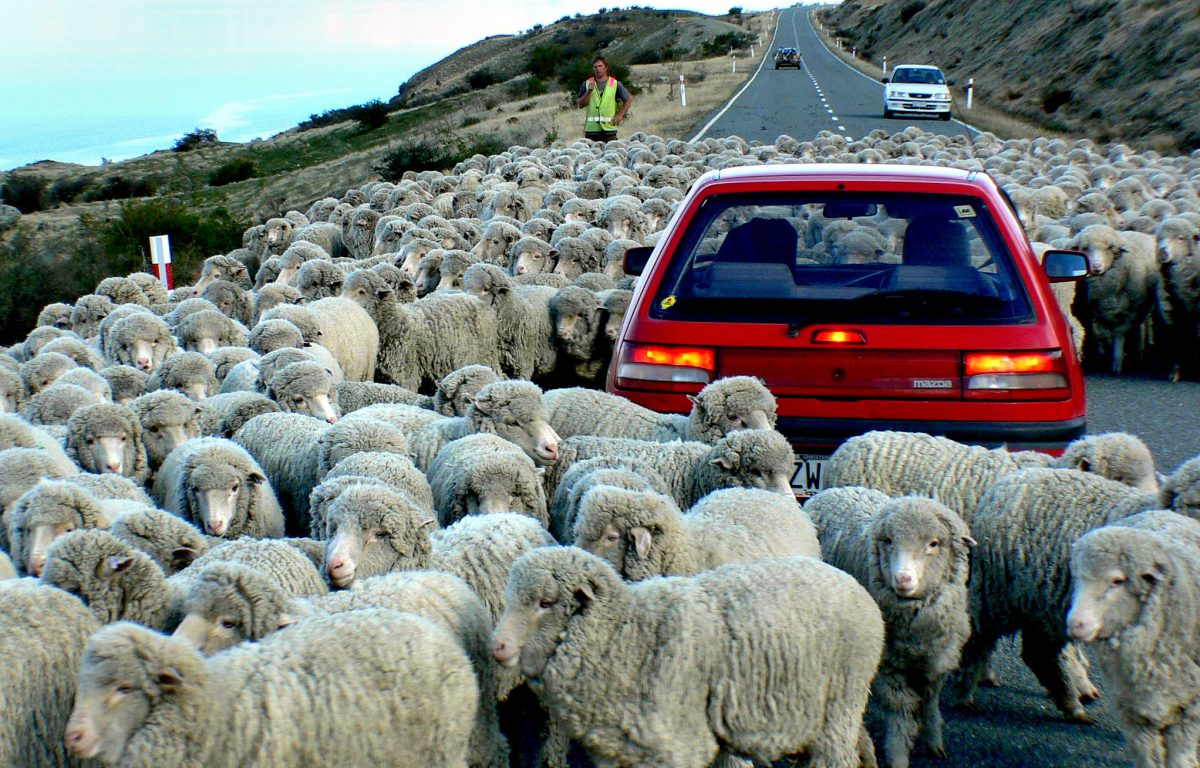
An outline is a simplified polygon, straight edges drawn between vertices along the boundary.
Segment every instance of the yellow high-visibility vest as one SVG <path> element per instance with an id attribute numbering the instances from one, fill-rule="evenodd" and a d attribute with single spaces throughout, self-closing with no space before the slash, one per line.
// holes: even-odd
<path id="1" fill-rule="evenodd" d="M 611 122 L 617 111 L 616 100 L 618 84 L 615 78 L 610 76 L 602 94 L 595 83 L 595 78 L 589 78 L 588 82 L 593 84 L 587 109 L 585 124 L 585 132 L 616 132 L 616 126 Z"/>

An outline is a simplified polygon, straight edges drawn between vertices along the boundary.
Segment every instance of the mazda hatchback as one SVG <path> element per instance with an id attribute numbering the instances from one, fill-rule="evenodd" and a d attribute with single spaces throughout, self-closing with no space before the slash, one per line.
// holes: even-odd
<path id="1" fill-rule="evenodd" d="M 762 379 L 778 399 L 778 429 L 790 439 L 798 456 L 793 485 L 801 496 L 819 490 L 825 461 L 838 445 L 851 436 L 878 429 L 928 432 L 968 443 L 1056 452 L 1086 431 L 1084 382 L 1066 321 L 1054 299 L 1047 280 L 1078 280 L 1089 274 L 1086 254 L 1051 250 L 1038 262 L 1009 201 L 986 173 L 934 167 L 818 164 L 765 166 L 714 171 L 702 176 L 685 197 L 656 247 L 629 251 L 625 271 L 642 275 L 615 347 L 606 389 L 657 411 L 685 413 L 691 408 L 686 397 L 720 376 L 751 375 Z"/>

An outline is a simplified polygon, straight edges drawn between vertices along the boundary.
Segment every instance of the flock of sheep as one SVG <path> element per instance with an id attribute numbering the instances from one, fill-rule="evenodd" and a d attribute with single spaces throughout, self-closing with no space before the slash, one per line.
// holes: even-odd
<path id="1" fill-rule="evenodd" d="M 1139 766 L 1195 764 L 1200 660 L 1200 456 L 1161 478 L 1145 445 L 1130 434 L 1087 436 L 1058 457 L 976 448 L 921 434 L 873 432 L 846 442 L 831 458 L 829 488 L 800 506 L 792 494 L 793 449 L 776 429 L 776 399 L 757 378 L 720 378 L 692 397 L 689 415 L 659 414 L 598 390 L 632 292 L 620 260 L 627 247 L 653 243 L 686 188 L 706 168 L 779 161 L 924 162 L 985 168 L 1002 179 L 1036 239 L 1091 247 L 1095 235 L 1118 224 L 1123 244 L 1098 282 L 1130 260 L 1144 228 L 1156 232 L 1153 306 L 1172 331 L 1196 321 L 1198 160 L 1135 155 L 1122 148 L 929 136 L 912 129 L 850 143 L 834 135 L 758 147 L 735 138 L 689 144 L 650 137 L 472 158 L 447 175 L 423 172 L 396 184 L 373 182 L 248 230 L 243 248 L 207 259 L 196 285 L 169 293 L 148 274 L 104 279 L 92 295 L 45 308 L 38 328 L 0 356 L 0 690 L 0 765 L 68 766 L 93 757 L 110 766 L 250 765 L 565 766 L 590 758 L 597 766 L 760 765 L 801 753 L 816 767 L 875 765 L 876 737 L 888 766 L 906 766 L 919 738 L 932 755 L 946 754 L 939 698 L 947 683 L 960 701 L 991 675 L 988 658 L 1000 637 L 1021 631 L 1024 658 L 1066 717 L 1082 721 L 1098 692 L 1077 642 L 1092 644 Z M 1080 328 L 1119 357 L 1113 289 L 1086 287 Z M 841 259 L 856 232 L 835 226 L 804 242 L 811 258 Z M 862 724 L 869 696 L 883 712 L 884 732 L 872 735 Z M 1122 332 L 1140 337 L 1147 312 Z"/>

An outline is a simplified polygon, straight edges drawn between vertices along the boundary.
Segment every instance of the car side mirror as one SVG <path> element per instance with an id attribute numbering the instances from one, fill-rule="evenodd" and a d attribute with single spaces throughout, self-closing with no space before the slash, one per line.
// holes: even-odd
<path id="1" fill-rule="evenodd" d="M 627 249 L 623 257 L 623 271 L 628 275 L 638 276 L 642 274 L 654 249 L 653 246 L 640 246 Z"/>
<path id="2" fill-rule="evenodd" d="M 1085 252 L 1070 250 L 1047 250 L 1043 256 L 1043 268 L 1048 279 L 1052 282 L 1076 281 L 1087 277 L 1091 274 L 1089 257 Z"/>
<path id="3" fill-rule="evenodd" d="M 949 86 L 953 86 L 956 84 L 956 80 L 951 79 L 946 81 L 946 85 Z"/>
<path id="4" fill-rule="evenodd" d="M 887 84 L 890 82 L 890 78 L 884 76 L 881 80 L 882 83 Z"/>

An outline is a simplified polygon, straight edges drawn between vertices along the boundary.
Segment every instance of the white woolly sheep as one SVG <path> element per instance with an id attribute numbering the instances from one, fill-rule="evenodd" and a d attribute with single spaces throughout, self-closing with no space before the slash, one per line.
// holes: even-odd
<path id="1" fill-rule="evenodd" d="M 347 743 L 356 743 L 353 764 L 448 768 L 465 765 L 479 694 L 470 662 L 451 635 L 427 620 L 395 611 L 365 610 L 332 616 L 314 616 L 264 642 L 237 648 L 207 661 L 186 644 L 127 623 L 103 629 L 88 642 L 66 740 L 75 753 L 139 768 L 192 761 L 213 767 L 263 762 L 345 762 Z M 143 717 L 120 717 L 125 708 L 112 709 L 105 704 L 115 685 L 135 680 L 129 696 Z M 260 727 L 244 730 L 245 724 L 258 722 Z M 371 720 L 372 728 L 363 730 L 363 720 Z M 284 713 L 267 719 L 262 712 Z M 404 695 L 395 695 L 398 680 Z"/>
<path id="2" fill-rule="evenodd" d="M 255 416 L 265 413 L 279 413 L 280 409 L 277 403 L 261 393 L 246 391 L 218 394 L 200 404 L 201 412 L 198 418 L 201 435 L 231 438 L 241 426 Z"/>
<path id="3" fill-rule="evenodd" d="M 1157 311 L 1166 327 L 1172 364 L 1170 379 L 1176 382 L 1185 376 L 1192 377 L 1200 375 L 1200 354 L 1196 351 L 1194 341 L 1200 331 L 1200 258 L 1200 221 L 1180 216 L 1164 220 L 1157 230 L 1157 253 L 1162 272 L 1161 290 L 1157 302 Z"/>
<path id="4" fill-rule="evenodd" d="M 205 288 L 210 284 L 217 281 L 227 281 L 245 290 L 251 289 L 253 282 L 246 264 L 227 255 L 218 254 L 207 258 L 203 263 L 198 280 L 193 287 L 194 295 L 201 296 Z"/>
<path id="5" fill-rule="evenodd" d="M 862 716 L 883 645 L 884 627 L 877 608 L 865 590 L 846 574 L 810 558 L 786 558 L 730 565 L 691 578 L 626 585 L 602 559 L 566 546 L 535 551 L 517 561 L 509 578 L 506 610 L 494 633 L 493 654 L 504 665 L 517 666 L 535 683 L 550 714 L 602 765 L 657 765 L 678 768 L 712 764 L 720 751 L 745 755 L 765 764 L 804 751 L 813 765 L 857 765 L 863 748 Z M 620 724 L 630 718 L 663 726 L 632 739 Z M 657 663 L 654 676 L 629 672 Z M 759 663 L 762 649 L 770 647 L 772 664 Z M 737 710 L 736 719 L 713 714 Z M 729 659 L 750 660 L 731 667 Z"/>
<path id="6" fill-rule="evenodd" d="M 479 598 L 462 580 L 449 574 L 427 571 L 390 574 L 363 581 L 358 590 L 305 599 L 293 597 L 259 573 L 237 563 L 215 563 L 203 568 L 191 585 L 184 603 L 185 617 L 173 634 L 208 656 L 244 642 L 259 642 L 309 616 L 380 607 L 424 617 L 453 635 L 472 662 L 480 694 L 468 764 L 474 768 L 507 767 L 508 747 L 497 728 L 495 662 L 491 659 L 490 642 L 492 622 Z"/>
<path id="7" fill-rule="evenodd" d="M 327 371 L 315 362 L 296 362 L 279 369 L 272 375 L 266 389 L 266 395 L 280 404 L 281 411 L 304 413 L 332 424 L 336 422 L 341 415 L 334 381 Z"/>
<path id="8" fill-rule="evenodd" d="M 590 241 L 581 237 L 562 237 L 555 245 L 553 253 L 556 259 L 552 272 L 565 275 L 572 280 L 587 272 L 598 272 L 602 267 L 602 249 L 598 250 Z"/>
<path id="9" fill-rule="evenodd" d="M 159 317 L 143 312 L 138 312 L 115 321 L 108 330 L 102 332 L 104 356 L 108 363 L 130 365 L 151 374 L 165 359 L 175 352 L 175 342 L 166 324 Z M 115 310 L 105 320 L 111 319 L 117 315 Z"/>
<path id="10" fill-rule="evenodd" d="M 253 296 L 249 291 L 231 282 L 224 280 L 217 280 L 208 284 L 198 298 L 211 302 L 221 313 L 245 326 L 251 323 L 253 312 Z"/>
<path id="11" fill-rule="evenodd" d="M 178 516 L 154 507 L 142 505 L 118 513 L 112 518 L 109 532 L 116 538 L 146 553 L 163 571 L 165 575 L 170 576 L 183 570 L 210 549 L 209 540 L 193 525 Z"/>
<path id="12" fill-rule="evenodd" d="M 111 472 L 128 478 L 138 483 L 144 483 L 149 476 L 150 468 L 137 417 L 128 407 L 109 403 L 99 403 L 86 406 L 76 411 L 67 424 L 66 452 L 85 471 L 99 474 Z"/>
<path id="13" fill-rule="evenodd" d="M 359 280 L 347 281 L 343 300 L 353 300 L 373 318 L 379 334 L 378 370 L 381 378 L 419 392 L 424 384 L 431 391 L 440 379 L 457 369 L 474 363 L 498 368 L 496 315 L 476 297 L 457 293 L 428 296 L 406 305 L 399 305 L 394 301 L 391 290 L 379 275 L 366 271 L 359 271 L 353 276 Z"/>
<path id="14" fill-rule="evenodd" d="M 685 516 L 670 497 L 650 491 L 634 490 L 608 486 L 595 486 L 585 492 L 580 499 L 573 527 L 573 544 L 602 558 L 627 580 L 640 581 L 657 576 L 692 575 L 727 563 L 751 561 L 772 557 L 805 556 L 820 559 L 821 551 L 813 524 L 794 499 L 758 489 L 725 489 L 702 498 Z"/>
<path id="15" fill-rule="evenodd" d="M 284 348 L 294 348 L 298 349 L 304 346 L 304 336 L 299 328 L 287 320 L 274 318 L 262 320 L 251 329 L 248 340 L 248 344 L 251 350 L 260 356 Z"/>
<path id="16" fill-rule="evenodd" d="M 127 278 L 114 276 L 105 278 L 98 284 L 93 293 L 110 298 L 115 305 L 128 304 L 134 304 L 145 307 L 150 307 L 150 302 L 137 283 Z"/>
<path id="17" fill-rule="evenodd" d="M 987 659 L 999 638 L 1018 630 L 1022 631 L 1022 657 L 1060 709 L 1071 720 L 1089 721 L 1080 698 L 1090 698 L 1090 691 L 1081 691 L 1058 666 L 1057 659 L 1068 640 L 1063 619 L 1069 598 L 1068 560 L 1070 544 L 1083 533 L 1143 510 L 1167 507 L 1165 493 L 1144 493 L 1096 475 L 1061 469 L 1033 468 L 1003 476 L 981 500 L 970 528 L 980 544 L 973 555 L 971 583 L 972 634 L 963 654 L 961 681 L 955 687 L 960 698 L 968 699 L 986 667 Z M 1189 485 L 1170 497 L 1172 502 L 1200 497 L 1200 459 L 1185 464 L 1175 473 Z M 1180 504 L 1173 511 L 1191 515 L 1199 511 Z"/>
<path id="18" fill-rule="evenodd" d="M 41 574 L 46 563 L 47 551 L 55 539 L 71 531 L 82 528 L 106 528 L 109 524 L 109 519 L 98 500 L 81 488 L 63 480 L 43 479 L 17 499 L 7 520 L 9 551 L 17 572 L 36 576 Z"/>
<path id="19" fill-rule="evenodd" d="M 365 309 L 354 301 L 341 297 L 330 297 L 306 304 L 306 308 L 315 315 L 319 323 L 321 344 L 330 352 L 339 365 L 345 380 L 354 381 L 371 381 L 375 379 L 377 360 L 381 353 L 379 327 Z"/>
<path id="20" fill-rule="evenodd" d="M 489 264 L 477 264 L 468 268 L 463 277 L 463 289 L 481 300 L 496 311 L 500 364 L 506 374 L 513 377 L 528 379 L 547 375 L 554 370 L 558 353 L 553 342 L 553 324 L 550 317 L 549 302 L 556 292 L 553 288 L 541 286 L 516 286 L 500 268 Z"/>
<path id="21" fill-rule="evenodd" d="M 557 541 L 566 544 L 573 543 L 574 525 L 580 500 L 592 488 L 600 485 L 665 494 L 667 486 L 658 473 L 641 461 L 616 457 L 600 457 L 577 462 L 563 474 L 551 500 L 549 529 Z"/>
<path id="22" fill-rule="evenodd" d="M 219 387 L 211 361 L 204 355 L 198 352 L 181 352 L 168 357 L 151 376 L 146 385 L 146 392 L 154 392 L 160 390 L 177 390 L 193 401 L 200 402 L 218 393 Z"/>
<path id="23" fill-rule="evenodd" d="M 24 408 L 26 397 L 26 390 L 19 374 L 5 368 L 0 368 L 0 413 L 18 413 Z"/>
<path id="24" fill-rule="evenodd" d="M 66 729 L 86 641 L 100 627 L 85 606 L 76 598 L 64 592 L 29 579 L 0 580 L 0 655 L 5 661 L 0 670 L 0 687 L 5 693 L 5 715 L 0 721 L 0 764 L 8 766 L 58 766 L 74 768 L 83 764 L 71 756 L 61 738 Z"/>
<path id="25" fill-rule="evenodd" d="M 167 456 L 154 483 L 153 494 L 163 508 L 191 521 L 210 535 L 227 538 L 246 536 L 257 538 L 276 538 L 284 535 L 284 518 L 278 500 L 262 468 L 244 448 L 225 438 L 206 437 L 184 443 Z"/>
<path id="26" fill-rule="evenodd" d="M 8 520 L 17 500 L 44 478 L 49 479 L 64 478 L 77 473 L 77 469 L 72 466 L 65 467 L 43 451 L 33 448 L 18 448 L 0 449 L 0 550 L 8 551 Z"/>
<path id="27" fill-rule="evenodd" d="M 528 515 L 545 527 L 549 524 L 546 496 L 541 481 L 541 473 L 530 459 L 514 444 L 495 435 L 483 433 L 465 436 L 446 445 L 431 463 L 427 472 L 440 527 L 447 527 L 467 515 L 506 512 Z"/>
<path id="28" fill-rule="evenodd" d="M 320 440 L 328 424 L 306 415 L 294 413 L 267 413 L 250 418 L 233 436 L 233 440 L 247 450 L 260 466 L 284 511 L 287 522 L 287 532 L 292 535 L 304 535 L 310 528 L 308 498 L 320 479 L 319 467 L 322 450 Z M 350 430 L 353 422 L 342 420 L 334 427 L 343 430 Z"/>
<path id="29" fill-rule="evenodd" d="M 868 591 L 880 607 L 887 629 L 884 656 L 873 689 L 885 713 L 884 752 L 890 766 L 906 766 L 917 737 L 922 734 L 932 756 L 945 756 L 939 698 L 950 673 L 957 668 L 970 629 L 967 588 L 969 548 L 975 544 L 962 517 L 935 501 L 918 497 L 890 498 L 880 492 L 862 488 L 834 488 L 817 494 L 804 505 L 817 528 L 825 561 L 853 575 Z"/>
<path id="30" fill-rule="evenodd" d="M 175 332 L 180 344 L 183 349 L 207 355 L 218 347 L 235 346 L 248 346 L 248 331 L 241 323 L 213 310 L 202 310 L 188 316 L 180 323 Z"/>
<path id="31" fill-rule="evenodd" d="M 75 361 L 63 354 L 54 352 L 47 352 L 38 354 L 20 366 L 20 377 L 27 392 L 33 395 L 50 386 L 62 374 L 78 365 Z"/>
<path id="32" fill-rule="evenodd" d="M 438 268 L 436 284 L 434 290 L 446 290 L 463 287 L 463 274 L 472 265 L 480 261 L 472 252 L 458 250 L 445 251 Z"/>
<path id="33" fill-rule="evenodd" d="M 1148 766 L 1186 765 L 1195 761 L 1198 743 L 1194 705 L 1200 681 L 1196 665 L 1200 632 L 1197 602 L 1200 598 L 1200 550 L 1196 546 L 1200 525 L 1190 518 L 1177 517 L 1160 533 L 1157 525 L 1106 526 L 1085 534 L 1071 545 L 1072 600 L 1065 622 L 1073 640 L 1091 643 L 1112 693 L 1120 725 L 1136 764 Z M 1190 527 L 1190 536 L 1171 535 L 1170 527 Z"/>
<path id="34" fill-rule="evenodd" d="M 104 362 L 98 350 L 88 345 L 82 340 L 72 334 L 62 336 L 49 340 L 39 351 L 38 356 L 52 352 L 62 354 L 75 361 L 77 366 L 86 368 L 94 371 L 104 366 Z"/>
<path id="35" fill-rule="evenodd" d="M 371 405 L 389 403 L 415 405 L 421 407 L 431 407 L 431 398 L 396 385 L 368 382 L 355 382 L 343 381 L 336 385 L 337 400 L 344 416 L 345 415 Z"/>
<path id="36" fill-rule="evenodd" d="M 513 244 L 510 250 L 509 271 L 514 275 L 519 275 L 553 271 L 555 251 L 551 244 L 540 238 L 526 235 L 522 237 Z"/>
<path id="37" fill-rule="evenodd" d="M 501 221 L 490 221 L 484 227 L 480 239 L 472 249 L 472 253 L 482 262 L 496 265 L 502 269 L 507 269 L 510 263 L 509 256 L 509 250 L 521 237 L 522 233 L 520 229 L 508 223 Z"/>
<path id="38" fill-rule="evenodd" d="M 33 425 L 15 414 L 0 414 L 0 450 L 15 447 L 37 449 L 42 451 L 65 473 L 74 475 L 80 469 L 64 450 L 62 442 L 44 430 Z"/>
<path id="39" fill-rule="evenodd" d="M 203 412 L 200 406 L 179 392 L 172 389 L 149 393 L 132 401 L 129 407 L 139 421 L 148 461 L 152 472 L 156 472 L 168 454 L 183 443 L 201 436 L 199 418 Z"/>
<path id="40" fill-rule="evenodd" d="M 95 393 L 76 385 L 57 382 L 32 396 L 26 404 L 22 414 L 31 423 L 36 425 L 60 427 L 68 423 L 70 419 L 79 409 L 103 401 Z"/>
<path id="41" fill-rule="evenodd" d="M 546 471 L 548 497 L 552 497 L 560 477 L 575 462 L 598 457 L 637 459 L 652 467 L 664 479 L 670 494 L 681 508 L 690 506 L 713 490 L 729 487 L 749 487 L 765 489 L 792 496 L 790 481 L 794 459 L 791 447 L 782 435 L 772 430 L 740 430 L 731 433 L 713 445 L 695 442 L 657 443 L 619 438 L 580 436 L 565 439 L 559 445 L 559 460 Z"/>
<path id="42" fill-rule="evenodd" d="M 250 323 L 257 323 L 266 312 L 278 306 L 299 304 L 302 298 L 298 290 L 293 286 L 274 283 L 263 286 L 254 291 L 254 304 Z"/>
<path id="43" fill-rule="evenodd" d="M 51 326 L 65 330 L 72 330 L 71 316 L 74 309 L 72 305 L 60 302 L 55 302 L 45 306 L 39 313 L 36 323 L 37 326 Z"/>
<path id="44" fill-rule="evenodd" d="M 56 380 L 56 384 L 70 384 L 82 387 L 92 393 L 101 401 L 112 402 L 113 400 L 111 388 L 107 381 L 92 369 L 83 367 L 76 367 L 65 372 Z"/>
<path id="45" fill-rule="evenodd" d="M 90 294 L 81 297 L 76 301 L 71 314 L 71 329 L 82 338 L 87 339 L 95 336 L 100 322 L 117 306 L 106 296 Z"/>
<path id="46" fill-rule="evenodd" d="M 447 416 L 464 416 L 466 411 L 475 395 L 487 385 L 500 381 L 504 378 L 490 367 L 482 365 L 469 365 L 451 372 L 440 381 L 428 407 L 437 412 Z"/>
<path id="47" fill-rule="evenodd" d="M 315 259 L 304 262 L 299 269 L 296 276 L 295 284 L 305 302 L 310 302 L 329 297 L 341 295 L 345 274 L 340 268 L 329 261 L 321 259 Z"/>
<path id="48" fill-rule="evenodd" d="M 428 469 L 439 451 L 449 442 L 470 434 L 489 433 L 515 444 L 531 459 L 539 465 L 552 464 L 557 458 L 558 436 L 549 424 L 540 388 L 530 382 L 522 380 L 508 380 L 486 385 L 472 400 L 464 416 L 440 419 L 429 423 L 417 431 L 409 433 L 412 454 L 418 467 Z"/>

